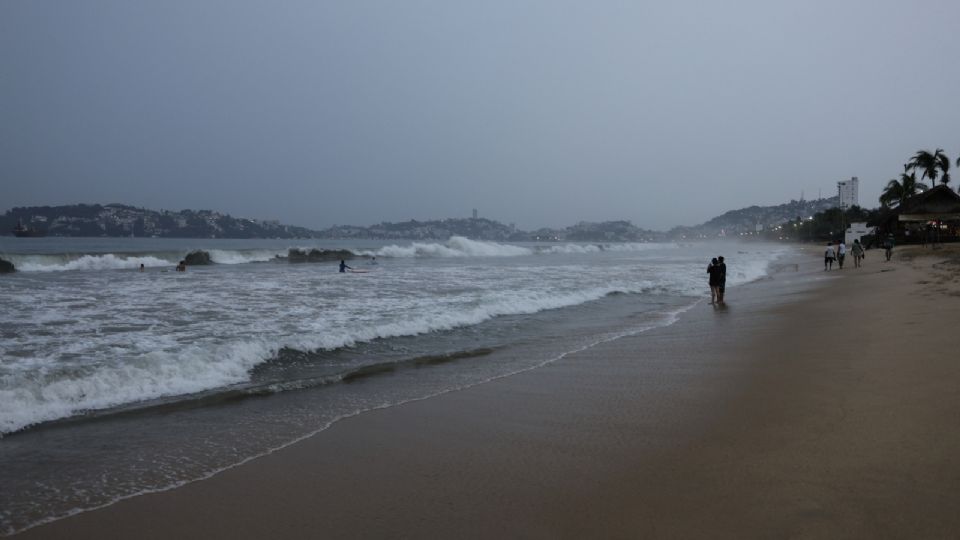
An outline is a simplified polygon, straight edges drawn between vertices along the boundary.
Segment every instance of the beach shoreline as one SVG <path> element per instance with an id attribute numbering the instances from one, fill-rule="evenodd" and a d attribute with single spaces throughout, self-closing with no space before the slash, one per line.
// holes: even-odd
<path id="1" fill-rule="evenodd" d="M 669 326 L 593 347 L 545 367 L 448 394 L 347 418 L 313 437 L 210 478 L 165 492 L 140 496 L 24 531 L 16 538 L 318 537 L 674 537 L 865 536 L 888 537 L 937 537 L 957 535 L 960 524 L 953 511 L 960 502 L 960 435 L 952 432 L 960 402 L 954 391 L 960 372 L 952 360 L 951 322 L 960 314 L 958 271 L 956 248 L 940 250 L 898 249 L 894 261 L 882 264 L 880 251 L 870 251 L 864 268 L 822 272 L 813 248 L 805 249 L 797 270 L 730 290 L 725 310 L 700 303 Z"/>

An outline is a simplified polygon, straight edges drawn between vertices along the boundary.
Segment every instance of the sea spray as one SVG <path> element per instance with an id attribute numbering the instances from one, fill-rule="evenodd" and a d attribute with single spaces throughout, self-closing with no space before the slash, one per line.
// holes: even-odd
<path id="1" fill-rule="evenodd" d="M 174 398 L 250 382 L 253 371 L 277 358 L 279 350 L 333 351 L 384 339 L 416 336 L 478 325 L 491 319 L 583 305 L 613 293 L 697 296 L 706 291 L 705 262 L 714 251 L 711 245 L 690 249 L 671 244 L 572 244 L 521 246 L 454 238 L 444 244 L 391 245 L 353 251 L 392 256 L 363 276 L 343 276 L 331 265 L 275 265 L 251 264 L 274 259 L 282 249 L 209 250 L 216 265 L 185 273 L 93 272 L 35 272 L 28 282 L 17 278 L 0 283 L 7 304 L 0 316 L 5 338 L 0 344 L 0 433 L 10 433 L 38 423 L 149 400 Z M 728 255 L 728 287 L 760 277 L 781 248 L 759 246 Z M 34 258 L 49 257 L 45 267 L 106 268 L 168 265 L 166 258 L 89 254 L 49 264 L 60 255 L 30 254 Z"/>

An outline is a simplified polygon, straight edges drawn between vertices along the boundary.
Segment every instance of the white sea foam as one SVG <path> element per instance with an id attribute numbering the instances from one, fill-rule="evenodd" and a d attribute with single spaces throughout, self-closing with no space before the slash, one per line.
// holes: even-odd
<path id="1" fill-rule="evenodd" d="M 528 255 L 532 254 L 533 250 L 523 247 L 486 241 L 471 240 L 463 237 L 454 236 L 444 243 L 413 243 L 408 246 L 391 245 L 376 250 L 360 252 L 364 255 L 405 258 L 412 257 L 504 257 Z"/>
<path id="2" fill-rule="evenodd" d="M 219 264 L 242 264 L 256 262 L 264 262 L 272 260 L 279 256 L 287 256 L 287 250 L 229 250 L 211 249 L 209 252 L 212 262 Z"/>
<path id="3" fill-rule="evenodd" d="M 567 243 L 543 245 L 529 247 L 486 241 L 471 240 L 463 237 L 454 236 L 444 243 L 413 243 L 409 245 L 391 245 L 375 250 L 359 251 L 359 255 L 406 258 L 415 257 L 512 257 L 536 254 L 546 255 L 555 254 L 589 254 L 607 251 L 614 252 L 637 252 L 653 250 L 676 249 L 676 244 L 632 243 Z"/>
<path id="4" fill-rule="evenodd" d="M 14 254 L 5 256 L 20 272 L 58 272 L 62 271 L 136 269 L 142 264 L 147 268 L 172 266 L 186 254 L 185 253 L 103 254 L 82 254 L 24 255 Z M 208 252 L 213 262 L 220 264 L 240 264 L 269 261 L 287 254 L 286 250 L 231 250 L 213 249 Z"/>
<path id="5" fill-rule="evenodd" d="M 133 269 L 137 268 L 142 264 L 146 267 L 155 267 L 170 266 L 174 261 L 150 255 L 117 255 L 109 253 L 96 255 L 91 254 L 75 256 L 69 255 L 34 255 L 10 256 L 10 260 L 20 272 L 50 272 L 80 270 L 96 270 Z"/>
<path id="6" fill-rule="evenodd" d="M 608 243 L 604 244 L 592 243 L 568 243 L 566 244 L 560 244 L 539 248 L 539 253 L 560 254 L 582 254 L 597 253 L 605 251 L 616 252 L 637 252 L 651 250 L 657 250 L 672 249 L 677 246 L 673 244 L 635 243 Z"/>
<path id="7" fill-rule="evenodd" d="M 454 236 L 444 243 L 427 243 L 415 242 L 409 245 L 392 245 L 370 250 L 354 249 L 356 255 L 389 258 L 447 258 L 470 257 L 514 257 L 538 254 L 544 255 L 585 254 L 604 252 L 635 252 L 676 247 L 670 244 L 628 243 L 570 243 L 529 247 L 486 241 L 473 240 L 458 236 Z M 25 272 L 56 272 L 60 271 L 134 269 L 143 264 L 146 268 L 174 266 L 186 253 L 161 253 L 123 254 L 118 253 L 26 255 L 8 254 L 3 256 L 15 265 L 18 270 Z M 246 250 L 212 249 L 208 252 L 213 263 L 230 265 L 269 261 L 287 256 L 288 250 L 268 249 Z M 302 251 L 310 251 L 314 247 L 301 247 Z"/>
<path id="8" fill-rule="evenodd" d="M 526 314 L 579 304 L 601 298 L 618 287 L 606 287 L 573 292 L 561 295 L 530 291 L 518 294 L 505 291 L 493 294 L 480 305 L 469 309 L 421 309 L 419 315 L 373 324 L 369 321 L 353 325 L 340 325 L 335 331 L 313 335 L 306 333 L 272 341 L 264 339 L 247 339 L 226 343 L 194 344 L 181 349 L 153 349 L 172 344 L 167 340 L 147 344 L 142 354 L 124 359 L 123 363 L 99 362 L 51 369 L 52 358 L 24 358 L 6 365 L 0 380 L 0 433 L 12 432 L 33 424 L 74 415 L 81 412 L 108 408 L 139 401 L 192 393 L 246 381 L 252 368 L 276 355 L 280 348 L 287 347 L 303 350 L 330 350 L 382 338 L 409 336 L 477 324 L 500 315 Z M 60 349 L 62 354 L 81 355 L 88 351 L 82 343 Z M 108 350 L 119 352 L 115 342 Z"/>
<path id="9" fill-rule="evenodd" d="M 409 336 L 479 324 L 498 316 L 525 314 L 583 304 L 614 292 L 701 295 L 706 292 L 706 255 L 669 247 L 632 244 L 580 252 L 561 244 L 551 257 L 515 258 L 535 253 L 530 248 L 452 238 L 448 243 L 385 247 L 376 254 L 397 253 L 398 260 L 388 261 L 362 277 L 328 272 L 324 266 L 253 265 L 239 272 L 137 273 L 81 273 L 68 280 L 50 273 L 30 279 L 29 295 L 16 280 L 0 280 L 0 289 L 6 304 L 0 314 L 0 327 L 17 329 L 0 343 L 0 431 L 5 434 L 41 422 L 145 400 L 193 393 L 249 381 L 251 369 L 273 358 L 283 346 L 301 350 L 331 350 L 381 338 Z M 757 248 L 728 256 L 728 286 L 763 277 L 769 261 L 780 253 L 775 249 Z M 96 268 L 170 265 L 166 259 L 85 255 L 59 265 Z M 215 260 L 237 264 L 271 257 L 277 253 L 268 251 L 211 253 Z M 427 266 L 407 259 L 424 256 L 439 258 Z M 480 257 L 465 266 L 457 257 Z M 597 253 L 585 261 L 579 253 Z"/>
<path id="10" fill-rule="evenodd" d="M 248 371 L 263 359 L 269 348 L 262 344 L 248 342 L 209 348 L 191 346 L 178 353 L 172 354 L 159 351 L 147 353 L 138 358 L 132 358 L 121 364 L 79 366 L 63 369 L 45 369 L 40 373 L 28 371 L 3 375 L 0 379 L 0 433 L 11 432 L 36 423 L 70 416 L 85 411 L 101 409 L 142 400 L 191 393 L 243 381 L 247 378 Z"/>

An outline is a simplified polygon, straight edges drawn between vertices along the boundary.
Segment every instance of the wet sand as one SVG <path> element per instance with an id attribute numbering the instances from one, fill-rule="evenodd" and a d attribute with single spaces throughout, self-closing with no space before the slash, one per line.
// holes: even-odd
<path id="1" fill-rule="evenodd" d="M 699 303 L 671 326 L 597 346 L 547 367 L 439 397 L 363 414 L 340 422 L 316 436 L 208 479 L 166 492 L 140 496 L 26 531 L 16 538 L 584 538 L 957 538 L 960 528 L 960 358 L 955 328 L 960 320 L 960 250 L 898 249 L 894 261 L 886 263 L 878 251 L 869 251 L 865 267 L 823 272 L 818 248 L 811 248 L 796 272 L 790 266 L 770 279 L 729 290 L 726 309 Z"/>

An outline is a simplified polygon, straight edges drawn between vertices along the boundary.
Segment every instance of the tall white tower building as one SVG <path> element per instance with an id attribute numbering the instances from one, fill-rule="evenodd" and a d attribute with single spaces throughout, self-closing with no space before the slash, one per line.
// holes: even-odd
<path id="1" fill-rule="evenodd" d="M 840 208 L 847 209 L 855 205 L 859 206 L 858 191 L 858 177 L 852 177 L 851 179 L 837 182 Z"/>

